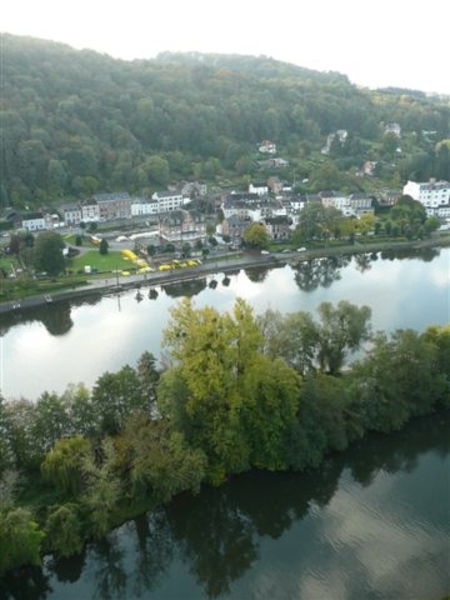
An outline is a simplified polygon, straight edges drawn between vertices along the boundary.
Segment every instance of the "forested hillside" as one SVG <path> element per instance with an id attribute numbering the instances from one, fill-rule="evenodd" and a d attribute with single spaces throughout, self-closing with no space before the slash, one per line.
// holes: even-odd
<path id="1" fill-rule="evenodd" d="M 279 156 L 289 160 L 290 168 L 284 175 L 309 180 L 310 192 L 322 184 L 341 184 L 350 189 L 365 185 L 354 176 L 365 160 L 379 161 L 378 178 L 387 184 L 399 183 L 409 177 L 425 178 L 431 176 L 450 178 L 450 161 L 447 143 L 440 143 L 450 137 L 450 107 L 448 101 L 402 90 L 371 91 L 358 89 L 343 75 L 336 73 L 319 73 L 263 57 L 251 57 L 165 53 L 156 59 L 126 62 L 90 51 L 78 51 L 57 43 L 2 34 L 0 38 L 1 63 L 0 94 L 0 206 L 38 206 L 43 203 L 56 205 L 64 199 L 85 197 L 97 191 L 127 190 L 132 193 L 146 193 L 183 178 L 197 177 L 213 182 L 219 177 L 234 178 L 259 176 L 257 144 L 266 139 L 276 141 Z M 327 157 L 320 154 L 328 134 L 344 129 L 349 133 L 345 145 L 333 144 Z M 397 122 L 403 130 L 401 143 L 385 134 L 385 123 Z M 327 179 L 321 171 L 324 162 L 334 165 Z"/>

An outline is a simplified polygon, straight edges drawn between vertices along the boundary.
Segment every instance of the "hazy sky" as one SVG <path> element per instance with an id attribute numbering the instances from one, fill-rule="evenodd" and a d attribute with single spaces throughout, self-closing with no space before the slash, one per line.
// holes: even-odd
<path id="1" fill-rule="evenodd" d="M 361 2 L 357 0 L 278 0 L 274 2 L 259 0 L 228 0 L 224 2 L 209 0 L 107 0 L 11 0 L 2 7 L 0 31 L 64 42 L 78 49 L 89 48 L 122 59 L 152 58 L 162 51 L 191 51 L 261 55 L 322 71 L 338 71 L 347 75 L 353 83 L 369 87 L 394 86 L 450 94 L 450 76 L 448 68 L 449 39 L 445 0 L 429 0 L 422 2 L 407 0 L 379 0 L 375 2 Z"/>

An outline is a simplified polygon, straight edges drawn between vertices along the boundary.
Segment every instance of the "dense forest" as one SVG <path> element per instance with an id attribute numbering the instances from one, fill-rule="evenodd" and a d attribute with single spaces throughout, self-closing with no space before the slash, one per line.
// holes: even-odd
<path id="1" fill-rule="evenodd" d="M 83 384 L 69 386 L 63 394 L 45 393 L 36 401 L 0 399 L 0 575 L 20 565 L 39 564 L 44 551 L 65 557 L 78 553 L 88 539 L 101 539 L 113 526 L 168 501 L 183 491 L 198 492 L 202 484 L 219 485 L 230 475 L 256 468 L 275 471 L 316 469 L 328 455 L 344 449 L 371 431 L 387 433 L 401 429 L 411 418 L 450 408 L 450 327 L 429 326 L 423 333 L 399 329 L 390 336 L 371 330 L 371 309 L 342 301 L 337 304 L 321 303 L 315 316 L 302 311 L 284 315 L 270 309 L 257 316 L 246 302 L 238 298 L 231 312 L 222 314 L 212 307 L 196 308 L 192 300 L 185 298 L 172 309 L 171 320 L 163 335 L 163 362 L 158 369 L 154 356 L 145 351 L 134 368 L 126 364 L 117 373 L 104 372 L 90 391 Z M 350 363 L 353 353 L 364 348 L 359 360 Z"/>
<path id="2" fill-rule="evenodd" d="M 377 181 L 398 186 L 407 179 L 450 178 L 449 138 L 450 134 L 450 107 L 448 99 L 427 96 L 421 92 L 391 89 L 372 91 L 358 88 L 337 72 L 320 73 L 263 57 L 255 57 L 165 53 L 152 60 L 121 61 L 88 50 L 78 51 L 59 43 L 1 34 L 0 121 L 0 207 L 56 206 L 65 199 L 86 197 L 97 191 L 125 190 L 142 195 L 181 179 L 202 178 L 214 185 L 269 174 L 258 170 L 257 144 L 266 139 L 276 142 L 279 155 L 289 160 L 290 167 L 283 175 L 299 181 L 308 180 L 305 192 L 337 184 L 354 191 L 366 185 L 354 175 L 366 159 L 378 162 Z M 349 133 L 344 145 L 336 140 L 327 156 L 319 153 L 329 134 L 343 129 Z M 398 123 L 402 129 L 401 140 L 384 130 L 387 123 Z"/>

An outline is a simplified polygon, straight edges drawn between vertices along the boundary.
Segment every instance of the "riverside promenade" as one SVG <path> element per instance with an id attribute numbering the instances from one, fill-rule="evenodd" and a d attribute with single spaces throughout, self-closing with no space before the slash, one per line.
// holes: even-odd
<path id="1" fill-rule="evenodd" d="M 282 262 L 277 254 L 265 255 L 248 253 L 235 255 L 218 256 L 216 260 L 209 260 L 194 267 L 188 267 L 164 271 L 156 271 L 144 274 L 124 276 L 109 273 L 91 279 L 84 285 L 66 289 L 51 293 L 32 295 L 23 298 L 0 303 L 0 313 L 23 311 L 30 308 L 55 302 L 94 295 L 104 295 L 132 289 L 149 288 L 170 283 L 175 283 L 197 279 L 219 272 L 224 274 L 247 268 L 258 267 L 274 268 L 282 266 L 288 262 L 286 256 Z"/>
<path id="2" fill-rule="evenodd" d="M 24 311 L 28 308 L 60 301 L 97 295 L 104 295 L 132 289 L 137 289 L 192 280 L 216 273 L 229 273 L 248 268 L 273 268 L 282 267 L 288 264 L 294 267 L 304 261 L 322 257 L 367 253 L 391 250 L 418 250 L 435 247 L 445 247 L 450 245 L 450 236 L 440 236 L 435 238 L 419 241 L 386 242 L 358 243 L 342 246 L 325 246 L 300 252 L 294 251 L 287 253 L 282 252 L 278 253 L 262 254 L 258 251 L 238 252 L 232 254 L 218 255 L 195 267 L 189 267 L 164 271 L 156 271 L 141 275 L 118 276 L 112 273 L 105 274 L 91 279 L 84 285 L 73 288 L 69 288 L 49 294 L 30 295 L 24 298 L 0 303 L 0 314 L 4 313 Z"/>

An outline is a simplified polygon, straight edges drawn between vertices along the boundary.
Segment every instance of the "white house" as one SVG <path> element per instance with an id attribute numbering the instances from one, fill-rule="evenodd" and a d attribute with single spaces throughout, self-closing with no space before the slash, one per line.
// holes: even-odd
<path id="1" fill-rule="evenodd" d="M 65 225 L 69 227 L 74 226 L 78 226 L 82 220 L 82 211 L 80 205 L 78 204 L 67 203 L 60 206 Z"/>
<path id="2" fill-rule="evenodd" d="M 159 214 L 159 202 L 158 200 L 142 198 L 134 198 L 131 205 L 131 216 L 136 217 L 150 215 L 155 215 Z"/>
<path id="3" fill-rule="evenodd" d="M 85 223 L 94 222 L 98 222 L 100 219 L 100 211 L 99 206 L 97 202 L 93 200 L 81 204 L 81 220 Z"/>
<path id="4" fill-rule="evenodd" d="M 184 202 L 184 198 L 181 193 L 167 192 L 160 192 L 155 192 L 152 196 L 152 200 L 157 200 L 159 205 L 159 213 L 165 213 L 179 208 L 183 206 Z"/>
<path id="5" fill-rule="evenodd" d="M 255 182 L 255 184 L 251 183 L 249 185 L 248 192 L 257 194 L 259 196 L 263 196 L 268 195 L 269 191 L 269 187 L 267 183 L 263 182 Z"/>
<path id="6" fill-rule="evenodd" d="M 267 140 L 263 140 L 260 144 L 258 148 L 259 152 L 267 154 L 276 154 L 277 148 L 276 150 L 276 145 L 273 141 Z"/>
<path id="7" fill-rule="evenodd" d="M 28 231 L 38 231 L 46 229 L 46 225 L 45 218 L 43 214 L 39 212 L 32 212 L 30 213 L 24 213 L 21 218 L 22 227 Z"/>
<path id="8" fill-rule="evenodd" d="M 408 181 L 403 190 L 403 194 L 411 196 L 415 200 L 419 201 L 426 209 L 436 209 L 450 204 L 450 183 L 446 181 L 437 181 L 434 179 L 430 179 L 428 183 L 420 182 Z"/>

